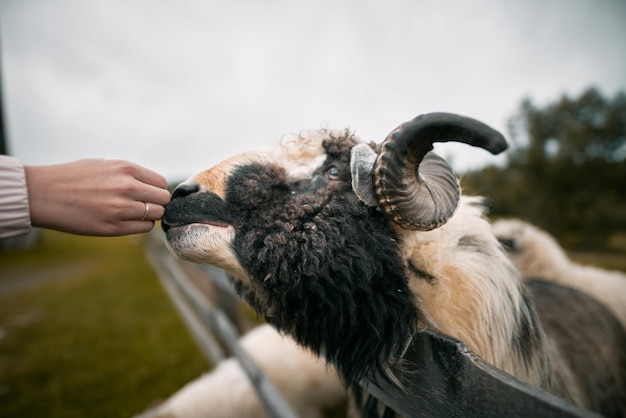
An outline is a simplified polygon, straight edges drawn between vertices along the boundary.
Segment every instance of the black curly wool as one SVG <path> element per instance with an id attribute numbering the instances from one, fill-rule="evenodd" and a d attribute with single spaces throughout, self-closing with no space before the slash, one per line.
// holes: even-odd
<path id="1" fill-rule="evenodd" d="M 279 165 L 248 165 L 240 167 L 229 177 L 226 190 L 226 201 L 236 234 L 233 246 L 241 264 L 268 295 L 270 301 L 258 302 L 251 293 L 240 287 L 244 297 L 273 325 L 293 335 L 299 343 L 326 357 L 335 366 L 348 384 L 354 385 L 398 356 L 411 336 L 417 320 L 417 312 L 404 274 L 396 235 L 380 211 L 364 206 L 352 191 L 350 184 L 349 153 L 354 143 L 350 138 L 328 139 L 324 144 L 327 154 L 326 162 L 306 181 L 291 182 Z"/>

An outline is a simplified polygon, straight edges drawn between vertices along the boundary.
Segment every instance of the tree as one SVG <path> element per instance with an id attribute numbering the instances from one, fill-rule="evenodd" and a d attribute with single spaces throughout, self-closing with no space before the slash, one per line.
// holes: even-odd
<path id="1" fill-rule="evenodd" d="M 596 88 L 589 88 L 577 98 L 571 98 L 565 95 L 555 102 L 542 107 L 537 106 L 527 99 L 522 102 L 518 112 L 509 120 L 509 129 L 514 144 L 504 168 L 488 168 L 465 176 L 467 184 L 472 188 L 477 186 L 490 189 L 494 215 L 517 216 L 529 220 L 571 244 L 584 247 L 601 246 L 615 230 L 626 230 L 626 94 L 620 91 L 611 99 L 604 98 Z"/>

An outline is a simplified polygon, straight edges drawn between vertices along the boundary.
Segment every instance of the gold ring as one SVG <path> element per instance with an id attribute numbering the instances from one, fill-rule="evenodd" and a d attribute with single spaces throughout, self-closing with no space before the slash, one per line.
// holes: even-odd
<path id="1" fill-rule="evenodd" d="M 149 203 L 148 203 L 144 201 L 143 203 L 145 204 L 145 212 L 143 216 L 142 216 L 140 220 L 145 220 L 148 215 L 150 211 Z"/>

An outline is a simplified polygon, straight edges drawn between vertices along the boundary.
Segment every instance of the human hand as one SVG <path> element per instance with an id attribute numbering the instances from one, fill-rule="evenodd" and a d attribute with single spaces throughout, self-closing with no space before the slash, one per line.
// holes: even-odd
<path id="1" fill-rule="evenodd" d="M 46 166 L 26 166 L 25 170 L 32 225 L 82 235 L 105 236 L 113 236 L 148 232 L 153 228 L 154 222 L 163 216 L 165 206 L 170 202 L 170 195 L 166 188 L 167 182 L 165 178 L 153 171 L 130 162 L 120 160 L 86 159 L 63 164 Z"/>

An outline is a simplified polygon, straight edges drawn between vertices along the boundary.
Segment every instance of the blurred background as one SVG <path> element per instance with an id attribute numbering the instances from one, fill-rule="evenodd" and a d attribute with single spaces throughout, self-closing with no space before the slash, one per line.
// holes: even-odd
<path id="1" fill-rule="evenodd" d="M 273 145 L 282 135 L 323 126 L 354 129 L 363 139 L 382 140 L 396 125 L 421 113 L 436 111 L 455 112 L 475 117 L 506 133 L 508 120 L 525 97 L 544 105 L 565 93 L 576 96 L 592 85 L 609 97 L 626 85 L 626 6 L 622 0 L 516 0 L 505 3 L 496 0 L 427 2 L 411 0 L 373 1 L 258 2 L 242 0 L 231 2 L 182 0 L 176 3 L 146 0 L 91 2 L 63 0 L 1 0 L 0 19 L 3 97 L 10 152 L 31 164 L 47 164 L 85 157 L 126 158 L 150 166 L 174 182 L 242 150 Z M 457 171 L 494 161 L 486 152 L 458 144 L 442 152 L 452 157 Z"/>
<path id="2" fill-rule="evenodd" d="M 175 2 L 144 0 L 89 2 L 74 0 L 0 0 L 0 71 L 4 150 L 30 164 L 52 164 L 90 157 L 128 159 L 164 174 L 172 185 L 235 153 L 272 146 L 285 134 L 318 127 L 351 128 L 363 139 L 380 141 L 400 123 L 422 113 L 437 111 L 456 112 L 481 120 L 504 133 L 512 148 L 499 157 L 459 144 L 436 145 L 461 176 L 466 193 L 485 195 L 493 217 L 522 217 L 553 233 L 577 260 L 626 271 L 626 3 L 622 0 L 494 0 L 425 2 L 416 0 L 287 2 L 283 0 L 218 2 L 183 0 Z M 130 416 L 166 396 L 208 368 L 175 313 L 144 256 L 142 237 L 86 238 L 45 231 L 30 250 L 0 249 L 0 416 Z"/>

